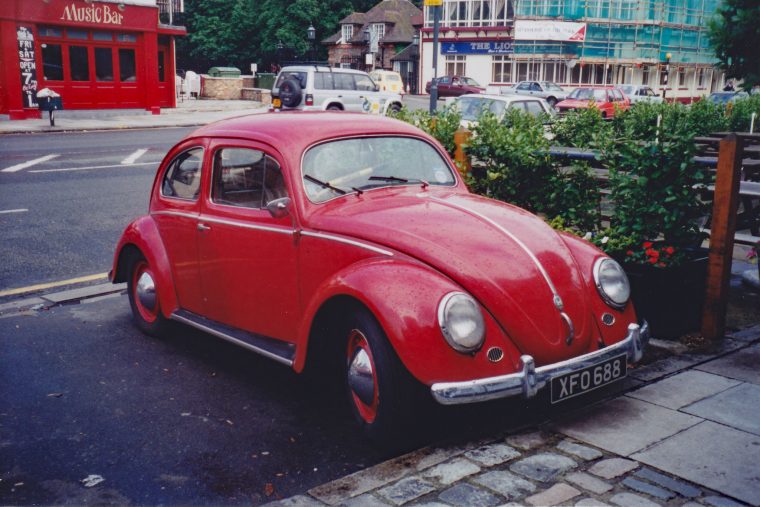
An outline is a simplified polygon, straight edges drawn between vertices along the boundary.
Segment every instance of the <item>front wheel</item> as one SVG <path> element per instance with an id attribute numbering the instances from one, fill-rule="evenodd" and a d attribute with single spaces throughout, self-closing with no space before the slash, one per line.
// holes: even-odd
<path id="1" fill-rule="evenodd" d="M 138 254 L 132 259 L 128 282 L 128 293 L 134 321 L 139 329 L 146 334 L 158 337 L 165 335 L 169 331 L 170 321 L 163 316 L 158 298 L 156 275 L 152 267 L 142 254 Z"/>
<path id="2" fill-rule="evenodd" d="M 399 360 L 380 326 L 371 314 L 364 310 L 359 310 L 352 317 L 346 329 L 346 365 L 344 369 L 349 400 L 355 417 L 364 432 L 373 442 L 386 448 L 403 449 L 414 441 L 412 429 L 418 419 L 420 404 L 420 395 L 423 388 L 409 373 Z"/>

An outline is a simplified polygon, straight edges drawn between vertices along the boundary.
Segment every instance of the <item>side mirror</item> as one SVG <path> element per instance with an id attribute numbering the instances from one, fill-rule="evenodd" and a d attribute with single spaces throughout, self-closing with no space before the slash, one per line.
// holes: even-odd
<path id="1" fill-rule="evenodd" d="M 276 199 L 269 202 L 266 206 L 266 208 L 269 212 L 273 218 L 280 218 L 290 215 L 291 201 L 290 197 L 284 197 L 282 198 Z"/>

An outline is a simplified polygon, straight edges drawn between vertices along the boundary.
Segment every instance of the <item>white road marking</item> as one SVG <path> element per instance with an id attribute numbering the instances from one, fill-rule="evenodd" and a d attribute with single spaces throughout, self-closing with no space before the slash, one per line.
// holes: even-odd
<path id="1" fill-rule="evenodd" d="M 3 169 L 1 172 L 6 172 L 11 173 L 16 172 L 35 165 L 41 163 L 51 160 L 59 156 L 59 154 L 53 154 L 35 159 Z"/>
<path id="2" fill-rule="evenodd" d="M 151 162 L 137 163 L 126 165 L 121 164 L 113 165 L 93 166 L 85 167 L 63 168 L 56 169 L 38 170 L 31 170 L 27 172 L 31 173 L 44 173 L 63 172 L 67 172 L 89 170 L 112 168 L 134 167 L 139 166 L 154 165 L 158 165 L 161 161 Z"/>
<path id="3" fill-rule="evenodd" d="M 123 160 L 121 162 L 122 165 L 129 165 L 134 164 L 136 160 L 146 153 L 149 149 L 138 149 Z"/>
<path id="4" fill-rule="evenodd" d="M 30 210 L 26 209 L 11 209 L 9 210 L 0 210 L 0 214 L 18 213 L 27 212 Z"/>

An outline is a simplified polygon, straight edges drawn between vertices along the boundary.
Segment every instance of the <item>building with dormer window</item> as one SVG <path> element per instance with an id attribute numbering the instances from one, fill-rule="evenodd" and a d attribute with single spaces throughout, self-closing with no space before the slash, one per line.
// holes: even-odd
<path id="1" fill-rule="evenodd" d="M 408 0 L 383 0 L 365 13 L 353 13 L 341 20 L 339 32 L 323 40 L 322 44 L 328 47 L 328 60 L 332 66 L 370 71 L 376 69 L 396 70 L 392 59 L 413 42 L 416 29 L 413 23 L 422 24 L 422 11 Z"/>

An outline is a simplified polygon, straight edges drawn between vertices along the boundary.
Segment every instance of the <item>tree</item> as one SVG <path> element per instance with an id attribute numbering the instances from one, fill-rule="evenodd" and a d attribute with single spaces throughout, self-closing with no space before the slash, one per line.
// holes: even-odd
<path id="1" fill-rule="evenodd" d="M 760 60 L 757 56 L 757 49 L 760 45 L 760 3 L 756 0 L 722 0 L 715 17 L 709 22 L 709 37 L 717 57 L 720 61 L 719 67 L 725 71 L 727 77 L 743 80 L 742 87 L 747 90 L 760 83 Z"/>

